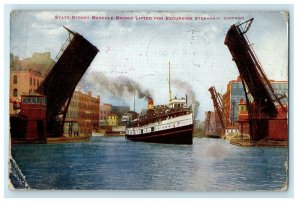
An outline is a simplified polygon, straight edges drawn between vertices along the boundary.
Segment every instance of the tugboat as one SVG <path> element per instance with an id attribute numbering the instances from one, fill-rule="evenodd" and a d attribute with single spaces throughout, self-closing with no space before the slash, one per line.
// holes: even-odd
<path id="1" fill-rule="evenodd" d="M 193 144 L 193 113 L 190 107 L 187 106 L 187 97 L 179 99 L 175 97 L 176 98 L 171 98 L 170 66 L 169 62 L 169 105 L 163 105 L 153 106 L 153 99 L 148 97 L 148 107 L 147 112 L 143 115 L 139 115 L 138 118 L 133 120 L 127 128 L 125 136 L 127 140 L 137 141 L 157 143 L 174 144 Z"/>

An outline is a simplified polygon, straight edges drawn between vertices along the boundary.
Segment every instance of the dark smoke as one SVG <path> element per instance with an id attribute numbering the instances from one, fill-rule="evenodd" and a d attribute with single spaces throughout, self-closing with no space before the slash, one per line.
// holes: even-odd
<path id="1" fill-rule="evenodd" d="M 192 108 L 194 113 L 194 118 L 196 118 L 197 117 L 200 104 L 199 101 L 196 100 L 195 92 L 193 90 L 192 86 L 188 83 L 184 81 L 176 80 L 172 80 L 172 84 L 175 87 L 179 90 L 186 93 L 188 97 L 188 104 L 192 104 Z"/>
<path id="2" fill-rule="evenodd" d="M 135 81 L 129 78 L 124 76 L 112 77 L 108 77 L 102 72 L 91 72 L 91 73 L 82 78 L 82 79 L 79 84 L 80 87 L 87 90 L 92 90 L 96 92 L 100 92 L 104 89 L 113 95 L 122 98 L 129 95 L 130 94 L 132 97 L 135 92 L 135 95 L 142 99 L 147 99 L 151 97 L 150 91 L 142 89 L 142 87 Z"/>

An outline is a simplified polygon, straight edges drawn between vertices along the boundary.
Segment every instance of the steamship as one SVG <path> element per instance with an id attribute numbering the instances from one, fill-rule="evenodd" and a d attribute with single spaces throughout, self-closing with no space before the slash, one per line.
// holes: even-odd
<path id="1" fill-rule="evenodd" d="M 175 97 L 176 98 L 171 98 L 170 70 L 170 63 L 169 65 L 169 105 L 163 105 L 153 106 L 153 99 L 151 98 L 148 99 L 148 107 L 147 112 L 143 115 L 139 115 L 137 119 L 133 120 L 127 128 L 125 136 L 127 140 L 137 141 L 157 143 L 176 144 L 193 144 L 193 113 L 191 109 L 187 104 L 187 97 L 179 99 Z"/>

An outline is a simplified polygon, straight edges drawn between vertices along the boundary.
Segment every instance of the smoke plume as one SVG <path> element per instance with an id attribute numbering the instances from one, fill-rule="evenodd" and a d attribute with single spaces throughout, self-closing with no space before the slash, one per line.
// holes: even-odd
<path id="1" fill-rule="evenodd" d="M 181 90 L 187 94 L 188 98 L 188 104 L 192 103 L 192 109 L 194 113 L 194 118 L 196 118 L 197 117 L 200 104 L 199 101 L 196 100 L 195 92 L 193 90 L 192 86 L 188 83 L 184 81 L 176 80 L 172 80 L 172 85 L 173 85 L 179 90 Z"/>
<path id="2" fill-rule="evenodd" d="M 151 97 L 151 95 L 149 91 L 144 89 L 135 81 L 129 78 L 124 76 L 112 77 L 108 77 L 102 72 L 92 72 L 84 77 L 83 77 L 79 84 L 80 87 L 98 92 L 102 92 L 104 89 L 113 95 L 122 98 L 129 95 L 129 93 L 132 97 L 134 93 L 137 96 L 142 99 L 147 99 Z"/>

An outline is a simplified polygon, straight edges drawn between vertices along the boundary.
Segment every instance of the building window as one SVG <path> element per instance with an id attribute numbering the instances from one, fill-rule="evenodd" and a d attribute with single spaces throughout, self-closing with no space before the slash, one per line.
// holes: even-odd
<path id="1" fill-rule="evenodd" d="M 30 85 L 32 85 L 32 78 L 30 78 Z"/>
<path id="2" fill-rule="evenodd" d="M 41 98 L 37 97 L 37 104 L 40 104 L 40 99 Z"/>
<path id="3" fill-rule="evenodd" d="M 23 98 L 22 102 L 25 103 L 27 102 L 27 99 L 25 98 Z"/>
<path id="4" fill-rule="evenodd" d="M 35 104 L 36 100 L 35 98 L 32 98 L 32 103 Z"/>
<path id="5" fill-rule="evenodd" d="M 16 97 L 18 96 L 18 91 L 15 87 L 15 89 L 13 89 L 13 96 Z"/>
<path id="6" fill-rule="evenodd" d="M 39 80 L 37 78 L 37 86 L 39 86 Z"/>
<path id="7" fill-rule="evenodd" d="M 42 99 L 43 104 L 46 104 L 46 100 L 47 99 L 43 98 Z"/>
<path id="8" fill-rule="evenodd" d="M 35 77 L 33 80 L 33 84 L 35 87 L 36 82 Z"/>
<path id="9" fill-rule="evenodd" d="M 13 83 L 16 84 L 17 84 L 17 78 L 16 74 L 13 78 Z"/>

